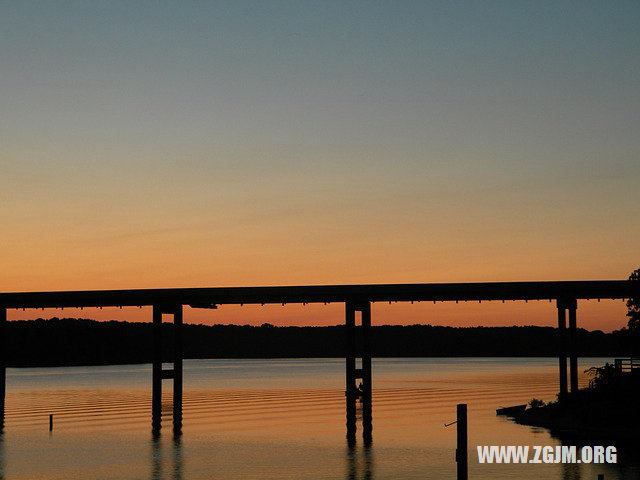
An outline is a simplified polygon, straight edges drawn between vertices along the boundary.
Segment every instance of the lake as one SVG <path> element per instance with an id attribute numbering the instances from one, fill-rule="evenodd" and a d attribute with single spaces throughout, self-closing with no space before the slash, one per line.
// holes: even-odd
<path id="1" fill-rule="evenodd" d="M 356 447 L 348 447 L 345 436 L 344 359 L 216 360 L 184 360 L 184 434 L 177 440 L 171 434 L 171 380 L 165 380 L 163 396 L 163 430 L 159 440 L 151 437 L 151 365 L 8 369 L 5 432 L 0 438 L 0 478 L 8 480 L 45 479 L 150 479 L 154 480 L 245 479 L 456 479 L 456 426 L 443 426 L 455 420 L 457 403 L 468 403 L 470 479 L 539 479 L 588 480 L 603 472 L 606 480 L 640 478 L 640 468 L 635 460 L 620 455 L 616 465 L 508 464 L 478 464 L 475 445 L 560 445 L 545 429 L 521 426 L 495 414 L 495 408 L 529 402 L 533 397 L 553 401 L 558 390 L 557 358 L 433 358 L 425 359 L 373 359 L 373 444 L 364 446 L 359 425 Z M 589 382 L 584 370 L 612 359 L 580 359 L 580 384 Z M 49 432 L 49 414 L 54 414 L 54 432 Z"/>

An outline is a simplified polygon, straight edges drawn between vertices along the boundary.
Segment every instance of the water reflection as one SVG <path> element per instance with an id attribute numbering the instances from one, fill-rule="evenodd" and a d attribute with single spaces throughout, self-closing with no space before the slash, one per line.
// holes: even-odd
<path id="1" fill-rule="evenodd" d="M 181 440 L 181 436 L 175 436 L 168 445 L 171 451 L 171 455 L 166 455 L 166 461 L 163 461 L 163 447 L 160 435 L 156 434 L 152 436 L 151 445 L 151 480 L 160 480 L 164 479 L 175 480 L 183 480 L 183 454 Z M 166 469 L 167 474 L 164 475 Z"/>
<path id="2" fill-rule="evenodd" d="M 347 480 L 371 480 L 373 477 L 373 465 L 372 442 L 365 442 L 361 450 L 358 449 L 355 441 L 348 440 L 347 445 Z"/>
<path id="3" fill-rule="evenodd" d="M 581 468 L 580 470 L 581 465 L 577 464 L 562 464 L 562 480 L 581 480 Z"/>
<path id="4" fill-rule="evenodd" d="M 118 383 L 132 366 L 112 367 L 108 383 L 114 388 L 100 390 L 85 387 L 89 368 L 80 373 L 64 368 L 67 377 L 38 368 L 36 378 L 43 381 L 35 385 L 31 371 L 15 370 L 14 384 L 20 388 L 9 404 L 4 446 L 0 435 L 0 479 L 25 480 L 36 478 L 83 480 L 95 469 L 105 479 L 198 480 L 238 480 L 244 472 L 244 478 L 284 478 L 300 480 L 323 478 L 364 479 L 455 478 L 456 465 L 451 451 L 452 433 L 443 429 L 441 420 L 449 420 L 456 403 L 469 403 L 472 432 L 479 444 L 558 445 L 545 429 L 524 427 L 495 416 L 497 404 L 519 404 L 543 393 L 551 398 L 556 393 L 557 361 L 545 360 L 541 368 L 534 360 L 490 360 L 482 360 L 482 368 L 477 368 L 478 360 L 456 360 L 455 369 L 436 363 L 442 360 L 380 360 L 375 412 L 377 416 L 375 447 L 365 445 L 360 427 L 351 444 L 345 443 L 344 430 L 343 363 L 331 361 L 324 363 L 313 361 L 313 384 L 306 384 L 309 374 L 300 374 L 301 362 L 289 367 L 278 361 L 255 364 L 250 376 L 256 379 L 247 389 L 238 387 L 247 383 L 247 361 L 199 361 L 192 364 L 195 372 L 206 372 L 185 394 L 185 420 L 198 428 L 196 435 L 188 430 L 182 441 L 171 438 L 170 427 L 163 430 L 162 439 L 149 436 L 148 369 L 138 382 Z M 609 480 L 640 480 L 637 449 L 621 455 L 617 465 L 545 465 L 519 468 L 515 466 L 480 467 L 475 464 L 471 442 L 470 467 L 477 467 L 478 480 L 505 478 L 524 480 L 595 480 L 600 472 Z M 61 415 L 52 438 L 48 438 L 44 420 L 49 413 Z M 116 466 L 104 466 L 109 457 L 122 459 Z M 575 444 L 576 440 L 564 439 L 563 444 Z M 213 390 L 207 383 L 222 384 Z M 63 389 L 56 386 L 65 377 Z M 237 384 L 229 381 L 238 376 Z"/>

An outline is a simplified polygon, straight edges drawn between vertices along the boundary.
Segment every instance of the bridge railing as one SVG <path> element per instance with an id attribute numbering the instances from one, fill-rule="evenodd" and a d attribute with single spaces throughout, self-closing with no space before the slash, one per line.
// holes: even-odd
<path id="1" fill-rule="evenodd" d="M 635 370 L 640 369 L 640 358 L 634 357 L 627 358 L 623 358 L 615 359 L 614 363 L 616 372 L 619 373 L 626 373 L 631 372 Z"/>

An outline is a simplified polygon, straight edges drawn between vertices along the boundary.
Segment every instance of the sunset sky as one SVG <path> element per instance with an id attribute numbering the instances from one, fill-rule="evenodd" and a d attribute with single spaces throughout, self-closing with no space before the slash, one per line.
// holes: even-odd
<path id="1" fill-rule="evenodd" d="M 339 1 L 171 2 L 3 1 L 0 24 L 0 217 L 2 221 L 0 291 L 255 285 L 622 279 L 640 265 L 638 184 L 640 177 L 640 3 L 636 1 L 416 1 Z M 556 311 L 551 303 L 374 305 L 374 322 L 467 325 L 554 324 Z M 337 324 L 343 319 L 341 305 L 234 308 L 187 312 L 187 321 L 216 323 Z M 623 302 L 581 302 L 578 315 L 580 326 L 609 330 L 625 325 Z M 92 311 L 8 312 L 12 319 L 54 315 L 149 320 L 148 309 Z"/>

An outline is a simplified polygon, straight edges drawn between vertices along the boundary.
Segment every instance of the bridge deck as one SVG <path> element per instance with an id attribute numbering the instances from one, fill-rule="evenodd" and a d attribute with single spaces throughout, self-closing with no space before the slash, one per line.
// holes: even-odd
<path id="1" fill-rule="evenodd" d="M 459 301 L 589 299 L 622 299 L 640 296 L 640 283 L 626 280 L 605 280 L 601 281 L 507 282 L 467 283 L 387 284 L 298 286 L 223 287 L 120 290 L 29 292 L 0 293 L 0 308 L 106 307 L 111 306 L 142 306 L 158 304 L 174 304 L 187 305 L 198 308 L 209 308 L 215 305 L 232 304 L 313 303 L 359 301 Z"/>

